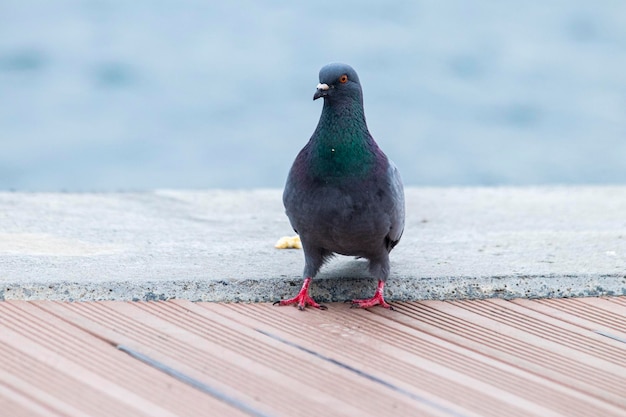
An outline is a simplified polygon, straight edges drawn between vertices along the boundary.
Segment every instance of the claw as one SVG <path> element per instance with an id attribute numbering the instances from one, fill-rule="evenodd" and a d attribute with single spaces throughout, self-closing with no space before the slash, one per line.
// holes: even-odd
<path id="1" fill-rule="evenodd" d="M 385 284 L 383 281 L 379 280 L 377 289 L 374 296 L 368 299 L 359 299 L 351 300 L 352 304 L 351 308 L 369 308 L 378 305 L 382 307 L 390 310 L 394 310 L 392 306 L 387 303 L 384 299 L 383 295 L 384 285 Z"/>
<path id="2" fill-rule="evenodd" d="M 305 279 L 302 287 L 299 293 L 294 297 L 290 299 L 277 301 L 272 304 L 282 306 L 286 305 L 297 304 L 298 309 L 302 311 L 308 306 L 322 310 L 327 310 L 327 307 L 319 304 L 312 299 L 308 294 L 308 290 L 310 283 L 311 279 L 310 277 Z"/>

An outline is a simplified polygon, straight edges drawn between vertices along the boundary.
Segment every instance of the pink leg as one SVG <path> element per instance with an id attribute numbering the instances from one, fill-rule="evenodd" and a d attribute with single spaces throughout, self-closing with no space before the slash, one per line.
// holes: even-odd
<path id="1" fill-rule="evenodd" d="M 281 306 L 295 304 L 297 303 L 297 305 L 300 310 L 304 310 L 308 306 L 324 310 L 328 307 L 319 304 L 312 299 L 308 294 L 309 287 L 312 279 L 313 278 L 307 277 L 304 282 L 300 291 L 295 297 L 290 299 L 278 301 L 273 304 L 275 305 L 277 304 Z"/>
<path id="2" fill-rule="evenodd" d="M 393 310 L 393 307 L 386 302 L 383 295 L 385 282 L 379 279 L 377 288 L 375 294 L 372 298 L 366 299 L 358 299 L 352 300 L 352 306 L 358 308 L 369 308 L 374 306 L 379 305 L 387 309 Z"/>

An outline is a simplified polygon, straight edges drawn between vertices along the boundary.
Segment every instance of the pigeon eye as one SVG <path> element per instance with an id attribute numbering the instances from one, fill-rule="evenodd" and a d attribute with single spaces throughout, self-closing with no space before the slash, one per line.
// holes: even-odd
<path id="1" fill-rule="evenodd" d="M 339 81 L 341 83 L 346 83 L 348 80 L 348 76 L 344 74 L 345 75 L 340 76 Z"/>

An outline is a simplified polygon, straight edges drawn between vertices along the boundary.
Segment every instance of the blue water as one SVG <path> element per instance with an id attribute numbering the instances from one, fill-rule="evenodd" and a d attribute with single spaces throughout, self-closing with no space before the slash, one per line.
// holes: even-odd
<path id="1" fill-rule="evenodd" d="M 449 185 L 626 183 L 626 3 L 622 1 L 463 1 L 345 2 L 321 1 L 305 4 L 276 0 L 263 3 L 256 1 L 46 1 L 0 0 L 0 189 L 56 191 L 128 190 L 164 187 L 281 187 L 292 160 L 314 130 L 322 105 L 312 99 L 320 66 L 332 61 L 344 61 L 355 67 L 361 77 L 370 131 L 401 171 L 408 185 Z"/>

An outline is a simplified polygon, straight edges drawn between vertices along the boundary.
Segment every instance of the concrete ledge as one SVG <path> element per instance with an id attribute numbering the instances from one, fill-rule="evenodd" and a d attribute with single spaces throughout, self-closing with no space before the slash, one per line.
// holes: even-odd
<path id="1" fill-rule="evenodd" d="M 300 286 L 303 256 L 300 250 L 277 250 L 272 246 L 279 237 L 293 233 L 283 212 L 280 190 L 220 191 L 184 191 L 162 190 L 143 193 L 78 194 L 50 193 L 0 193 L 0 299 L 103 300 L 155 300 L 174 298 L 209 301 L 271 301 L 295 295 Z M 626 294 L 626 187 L 599 187 L 480 188 L 407 188 L 407 223 L 402 242 L 392 253 L 392 273 L 386 290 L 389 300 L 444 299 L 499 297 L 564 297 Z M 338 301 L 373 295 L 375 280 L 367 277 L 365 261 L 339 257 L 330 262 L 312 285 L 312 295 L 319 301 Z"/>

